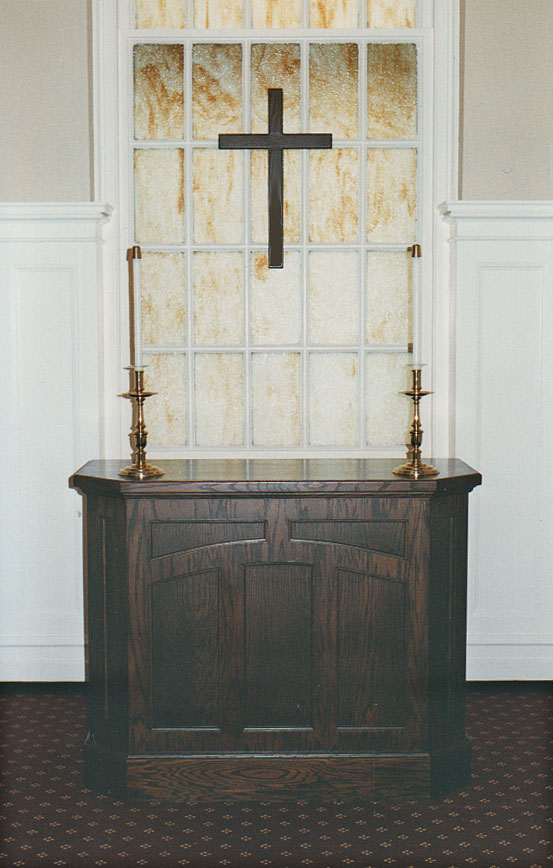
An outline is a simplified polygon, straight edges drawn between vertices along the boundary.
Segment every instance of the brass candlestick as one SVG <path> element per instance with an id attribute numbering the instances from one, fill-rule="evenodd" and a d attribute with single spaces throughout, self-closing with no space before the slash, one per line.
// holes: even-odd
<path id="1" fill-rule="evenodd" d="M 147 431 L 144 418 L 144 400 L 157 393 L 144 390 L 144 372 L 143 368 L 132 366 L 128 368 L 130 377 L 130 390 L 120 396 L 132 400 L 133 414 L 130 438 L 133 449 L 132 456 L 134 463 L 119 471 L 119 475 L 129 478 L 142 479 L 164 475 L 164 471 L 157 467 L 146 463 Z"/>
<path id="2" fill-rule="evenodd" d="M 423 432 L 420 421 L 419 408 L 421 398 L 432 393 L 421 389 L 421 368 L 412 368 L 412 388 L 402 393 L 412 398 L 414 406 L 414 415 L 410 433 L 411 444 L 408 454 L 409 460 L 404 464 L 394 469 L 394 474 L 408 476 L 414 478 L 435 475 L 439 473 L 433 466 L 423 463 L 421 459 L 421 448 Z"/>

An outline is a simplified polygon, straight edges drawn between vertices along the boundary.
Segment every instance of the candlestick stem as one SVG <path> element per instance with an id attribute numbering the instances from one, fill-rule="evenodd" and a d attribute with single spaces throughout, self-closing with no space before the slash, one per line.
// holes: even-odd
<path id="1" fill-rule="evenodd" d="M 410 432 L 410 447 L 408 451 L 408 461 L 393 470 L 394 474 L 408 476 L 416 479 L 421 476 L 430 476 L 439 473 L 433 466 L 424 463 L 421 458 L 421 448 L 423 436 L 419 410 L 421 398 L 432 393 L 421 389 L 421 368 L 412 368 L 412 388 L 403 393 L 412 398 L 414 409 L 414 414 Z"/>
<path id="2" fill-rule="evenodd" d="M 133 450 L 132 455 L 134 463 L 119 471 L 119 475 L 128 478 L 142 479 L 152 477 L 158 477 L 164 475 L 164 471 L 157 467 L 147 463 L 146 458 L 147 432 L 144 415 L 144 403 L 146 398 L 157 393 L 144 390 L 144 371 L 142 367 L 132 366 L 128 368 L 130 377 L 130 386 L 129 391 L 120 396 L 131 400 L 133 407 L 133 418 L 130 437 Z"/>

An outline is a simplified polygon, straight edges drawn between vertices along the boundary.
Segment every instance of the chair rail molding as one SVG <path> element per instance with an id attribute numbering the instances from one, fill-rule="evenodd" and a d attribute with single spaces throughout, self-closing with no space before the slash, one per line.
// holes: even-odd
<path id="1" fill-rule="evenodd" d="M 536 680 L 553 678 L 553 584 L 550 577 L 553 558 L 553 493 L 550 483 L 553 467 L 553 457 L 549 444 L 553 421 L 553 222 L 553 201 L 459 201 L 443 203 L 439 211 L 449 227 L 452 286 L 452 319 L 454 323 L 452 381 L 455 454 L 483 472 L 483 484 L 473 497 L 470 520 L 467 677 L 472 680 Z"/>
<path id="2" fill-rule="evenodd" d="M 0 501 L 0 679 L 7 681 L 84 680 L 84 640 L 82 594 L 82 544 L 81 511 L 78 497 L 68 487 L 68 479 L 74 468 L 100 452 L 101 412 L 99 328 L 101 321 L 101 249 L 104 225 L 111 217 L 110 205 L 95 202 L 77 203 L 0 203 L 0 336 L 4 368 L 0 388 L 4 426 L 3 473 Z"/>

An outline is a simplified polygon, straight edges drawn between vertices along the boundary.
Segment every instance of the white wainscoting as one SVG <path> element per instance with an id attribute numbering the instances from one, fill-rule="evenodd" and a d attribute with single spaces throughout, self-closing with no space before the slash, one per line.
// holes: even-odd
<path id="1" fill-rule="evenodd" d="M 101 224 L 109 217 L 110 207 L 91 203 L 0 204 L 0 345 L 2 349 L 2 372 L 0 392 L 2 411 L 2 481 L 0 491 L 0 680 L 82 680 L 84 676 L 81 498 L 67 486 L 70 473 L 99 451 L 99 360 L 98 341 L 99 251 Z"/>
<path id="2" fill-rule="evenodd" d="M 455 320 L 454 408 L 455 454 L 483 472 L 483 485 L 472 493 L 470 507 L 467 677 L 472 680 L 553 679 L 553 202 L 464 202 L 443 204 L 442 213 L 451 226 L 452 276 L 454 280 Z"/>

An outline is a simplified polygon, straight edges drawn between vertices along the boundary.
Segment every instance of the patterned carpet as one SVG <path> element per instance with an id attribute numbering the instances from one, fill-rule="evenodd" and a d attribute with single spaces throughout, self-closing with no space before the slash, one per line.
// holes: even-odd
<path id="1" fill-rule="evenodd" d="M 67 868 L 142 866 L 149 868 L 205 868 L 263 866 L 271 868 L 344 868 L 349 865 L 364 868 L 462 868 L 546 868 L 553 863 L 553 695 L 545 686 L 480 686 L 469 689 L 467 730 L 473 741 L 473 774 L 470 788 L 432 802 L 375 803 L 291 801 L 287 803 L 221 803 L 212 805 L 162 804 L 131 805 L 95 793 L 82 786 L 81 746 L 85 735 L 84 697 L 78 688 L 68 693 L 6 690 L 0 697 L 3 800 L 1 815 L 0 867 L 5 868 L 61 866 Z"/>

